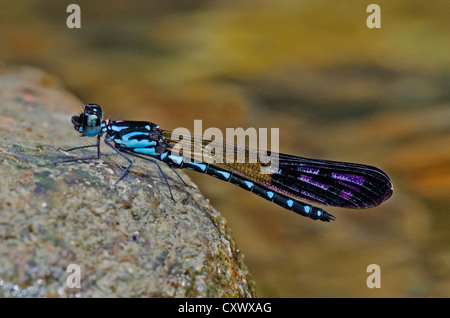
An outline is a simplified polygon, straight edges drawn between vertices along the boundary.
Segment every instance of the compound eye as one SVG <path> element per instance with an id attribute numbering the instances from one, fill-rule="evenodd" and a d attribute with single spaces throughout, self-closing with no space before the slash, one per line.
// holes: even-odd
<path id="1" fill-rule="evenodd" d="M 78 116 L 72 116 L 71 121 L 74 126 L 74 129 L 81 133 L 84 131 L 82 131 L 83 119 L 84 115 L 83 113 Z"/>

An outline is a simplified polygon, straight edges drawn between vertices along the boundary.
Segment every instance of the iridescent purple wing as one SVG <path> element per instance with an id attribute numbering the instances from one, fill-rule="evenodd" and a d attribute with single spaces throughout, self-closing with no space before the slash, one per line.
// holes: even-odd
<path id="1" fill-rule="evenodd" d="M 234 154 L 234 160 L 227 162 L 227 158 L 223 157 L 223 162 L 215 162 L 211 164 L 215 172 L 221 170 L 221 174 L 228 176 L 222 180 L 231 181 L 231 175 L 237 175 L 251 182 L 244 183 L 242 187 L 263 196 L 273 198 L 272 191 L 296 200 L 314 202 L 324 205 L 358 209 L 376 206 L 389 198 L 393 193 L 392 183 L 388 176 L 381 170 L 373 166 L 351 163 L 312 159 L 285 154 L 278 154 L 278 169 L 266 168 L 271 165 L 260 162 L 261 157 L 258 153 L 256 163 L 249 160 L 250 154 L 256 152 L 246 147 L 241 147 L 224 143 L 222 148 L 225 155 L 225 149 L 230 148 Z M 195 153 L 194 143 L 190 144 L 193 156 L 197 155 L 204 160 L 209 158 L 208 162 L 212 162 L 214 158 L 208 155 L 207 147 L 211 144 L 212 140 L 203 140 L 200 148 L 203 153 Z M 170 131 L 163 131 L 163 137 L 173 145 L 180 140 L 171 140 Z M 208 174 L 207 164 L 202 171 Z M 277 158 L 276 154 L 272 153 L 270 158 Z M 271 173 L 260 173 L 264 170 Z M 258 185 L 256 192 L 253 186 Z M 268 154 L 262 152 L 262 157 Z"/>
<path id="2" fill-rule="evenodd" d="M 303 158 L 284 154 L 279 154 L 279 172 L 272 174 L 272 181 L 267 186 L 295 197 L 325 205 L 349 208 L 366 208 L 376 206 L 386 200 L 392 195 L 393 191 L 392 183 L 389 177 L 381 170 L 373 166 L 351 163 Z"/>

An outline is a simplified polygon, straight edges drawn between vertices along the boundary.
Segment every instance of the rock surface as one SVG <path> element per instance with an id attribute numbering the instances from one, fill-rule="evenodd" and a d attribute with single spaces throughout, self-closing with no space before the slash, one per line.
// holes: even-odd
<path id="1" fill-rule="evenodd" d="M 195 188 L 186 187 L 168 166 L 161 165 L 170 185 L 176 202 L 171 199 L 167 187 L 156 166 L 137 160 L 131 172 L 114 187 L 114 183 L 125 165 L 119 156 L 113 156 L 103 144 L 102 150 L 105 154 L 100 161 L 54 164 L 61 160 L 95 153 L 95 148 L 69 153 L 59 150 L 94 143 L 95 139 L 80 139 L 70 123 L 70 116 L 78 113 L 84 104 L 64 89 L 57 79 L 37 69 L 22 67 L 0 71 L 0 213 L 0 296 L 6 297 L 255 297 L 254 285 L 224 219 Z M 81 288 L 70 288 L 66 281 L 76 282 L 74 270 L 67 271 L 69 264 L 79 265 Z M 180 172 L 183 179 L 190 183 L 190 179 Z"/>

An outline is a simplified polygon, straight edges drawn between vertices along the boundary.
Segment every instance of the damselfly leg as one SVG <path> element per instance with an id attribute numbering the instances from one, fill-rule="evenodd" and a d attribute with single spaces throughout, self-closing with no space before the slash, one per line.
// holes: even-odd
<path id="1" fill-rule="evenodd" d="M 97 138 L 97 144 L 77 147 L 71 148 L 62 151 L 70 152 L 71 151 L 88 148 L 95 147 L 97 148 L 97 157 L 84 157 L 68 159 L 56 162 L 55 164 L 63 163 L 80 161 L 84 161 L 99 160 L 101 155 L 100 146 L 100 137 Z M 124 178 L 131 168 L 133 164 L 133 160 L 128 157 L 123 153 L 131 154 L 124 149 L 122 151 L 117 148 L 112 144 L 105 138 L 104 142 L 107 145 L 123 158 L 128 161 L 129 164 L 124 169 L 118 178 L 114 183 L 115 185 Z M 171 200 L 175 201 L 171 188 L 165 175 L 162 169 L 156 160 L 148 158 L 134 154 L 131 155 L 147 161 L 153 163 L 157 166 L 159 171 L 164 179 L 170 194 Z M 186 184 L 179 174 L 172 168 L 172 169 L 181 180 Z"/>
<path id="2" fill-rule="evenodd" d="M 93 145 L 81 146 L 68 149 L 61 149 L 62 151 L 69 152 L 76 150 L 94 147 L 98 148 L 97 149 L 97 156 L 95 157 L 84 157 L 68 159 L 63 160 L 55 162 L 55 164 L 71 162 L 79 161 L 83 161 L 96 160 L 100 159 L 100 136 L 98 136 L 97 141 L 97 143 Z"/>

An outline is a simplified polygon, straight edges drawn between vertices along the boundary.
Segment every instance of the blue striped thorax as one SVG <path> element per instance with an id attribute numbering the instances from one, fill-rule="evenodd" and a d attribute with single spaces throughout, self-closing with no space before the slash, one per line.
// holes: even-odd
<path id="1" fill-rule="evenodd" d="M 168 143 L 162 135 L 162 131 L 155 123 L 140 121 L 122 121 L 111 121 L 106 125 L 107 139 L 109 141 L 113 141 L 116 147 L 122 149 L 126 149 L 130 151 L 156 157 L 162 161 L 167 154 Z"/>

